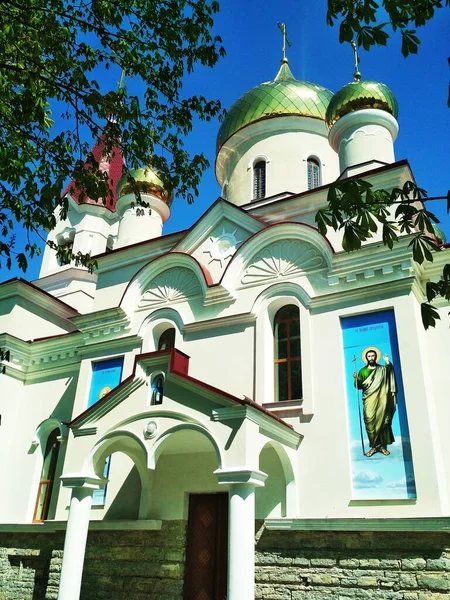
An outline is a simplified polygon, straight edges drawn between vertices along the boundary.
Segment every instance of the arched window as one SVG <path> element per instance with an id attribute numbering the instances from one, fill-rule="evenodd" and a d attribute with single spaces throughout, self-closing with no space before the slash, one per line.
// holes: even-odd
<path id="1" fill-rule="evenodd" d="M 300 318 L 298 306 L 292 305 L 286 305 L 276 312 L 274 323 L 274 339 L 275 345 L 274 358 L 275 380 L 275 397 L 277 401 L 302 399 L 301 351 L 300 340 Z"/>
<path id="2" fill-rule="evenodd" d="M 319 162 L 315 159 L 310 157 L 307 161 L 308 190 L 315 189 L 321 185 L 321 175 Z"/>
<path id="3" fill-rule="evenodd" d="M 266 163 L 264 160 L 260 160 L 254 164 L 253 169 L 253 199 L 257 200 L 265 198 L 266 192 Z"/>
<path id="4" fill-rule="evenodd" d="M 175 328 L 167 328 L 161 335 L 159 339 L 158 346 L 158 350 L 168 350 L 175 347 Z"/>
<path id="5" fill-rule="evenodd" d="M 54 482 L 60 444 L 58 438 L 60 434 L 59 429 L 55 429 L 50 434 L 48 438 L 45 450 L 44 459 L 39 485 L 33 518 L 33 522 L 39 522 L 47 519 L 48 515 Z"/>

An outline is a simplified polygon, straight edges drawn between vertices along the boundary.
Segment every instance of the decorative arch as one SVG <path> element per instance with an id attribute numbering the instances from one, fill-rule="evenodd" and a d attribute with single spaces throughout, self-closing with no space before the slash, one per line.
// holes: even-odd
<path id="1" fill-rule="evenodd" d="M 82 471 L 100 476 L 103 467 L 104 461 L 108 455 L 119 451 L 125 453 L 136 462 L 141 462 L 141 464 L 146 464 L 147 451 L 144 444 L 134 433 L 124 430 L 115 430 L 106 434 L 94 445 L 83 466 Z"/>
<path id="2" fill-rule="evenodd" d="M 269 448 L 273 449 L 281 463 L 285 487 L 285 514 L 282 516 L 289 517 L 295 517 L 298 513 L 297 509 L 298 505 L 296 480 L 295 479 L 295 470 L 293 466 L 292 461 L 285 447 L 280 442 L 273 440 L 269 440 L 262 444 L 258 454 L 260 458 L 264 448 Z"/>
<path id="3" fill-rule="evenodd" d="M 133 462 L 136 467 L 139 476 L 141 487 L 141 493 L 139 505 L 139 518 L 147 518 L 149 509 L 149 480 L 147 472 L 147 451 L 145 445 L 134 433 L 123 430 L 116 430 L 106 434 L 94 445 L 83 466 L 82 472 L 90 473 L 103 480 L 103 470 L 106 458 L 111 455 L 117 452 L 121 452 L 127 455 Z"/>
<path id="4" fill-rule="evenodd" d="M 135 275 L 126 288 L 120 303 L 121 308 L 129 315 L 140 309 L 153 309 L 160 308 L 200 296 L 204 296 L 209 285 L 213 283 L 211 276 L 205 267 L 201 266 L 195 258 L 188 254 L 173 252 L 161 256 L 147 264 Z"/>
<path id="5" fill-rule="evenodd" d="M 270 162 L 270 158 L 265 154 L 259 154 L 255 156 L 248 162 L 247 170 L 249 170 L 253 168 L 256 163 L 260 161 L 265 161 L 263 162 L 268 163 Z"/>
<path id="6" fill-rule="evenodd" d="M 176 331 L 176 335 L 175 344 L 177 348 L 183 349 L 183 339 L 184 321 L 182 315 L 177 310 L 170 308 L 162 308 L 156 310 L 146 317 L 140 326 L 137 334 L 143 339 L 143 352 L 151 352 L 157 350 L 158 341 L 162 333 L 170 327 L 174 327 Z"/>
<path id="7" fill-rule="evenodd" d="M 275 311 L 282 306 L 284 302 L 283 298 L 290 298 L 298 300 L 305 308 L 308 308 L 310 304 L 311 298 L 302 286 L 297 283 L 286 281 L 285 282 L 275 283 L 261 291 L 261 292 L 256 298 L 252 307 L 251 312 L 257 317 L 261 310 L 262 305 L 274 300 L 276 306 Z"/>
<path id="8" fill-rule="evenodd" d="M 62 438 L 63 436 L 63 425 L 58 419 L 54 418 L 48 418 L 41 422 L 36 429 L 32 442 L 32 452 L 39 446 L 41 446 L 42 454 L 45 450 L 45 446 L 47 441 L 48 435 L 56 429 L 58 429 Z"/>
<path id="9" fill-rule="evenodd" d="M 247 239 L 239 248 L 229 263 L 221 281 L 222 285 L 228 289 L 238 288 L 253 285 L 273 284 L 288 279 L 304 276 L 308 277 L 308 273 L 322 269 L 329 270 L 332 262 L 333 250 L 329 242 L 314 228 L 305 224 L 293 223 L 281 223 L 264 229 Z"/>
<path id="10" fill-rule="evenodd" d="M 202 425 L 194 423 L 180 423 L 170 428 L 161 434 L 156 440 L 149 454 L 148 461 L 148 467 L 154 469 L 161 453 L 164 442 L 171 436 L 183 430 L 193 431 L 204 435 L 211 443 L 215 452 L 217 460 L 218 468 L 221 469 L 223 463 L 222 452 L 212 433 Z"/>

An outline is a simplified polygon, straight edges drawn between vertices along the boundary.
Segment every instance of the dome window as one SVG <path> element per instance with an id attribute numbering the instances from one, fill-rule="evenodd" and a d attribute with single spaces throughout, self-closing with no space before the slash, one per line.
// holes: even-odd
<path id="1" fill-rule="evenodd" d="M 307 161 L 307 170 L 308 190 L 315 189 L 321 185 L 321 171 L 319 163 L 317 159 L 309 157 Z"/>
<path id="2" fill-rule="evenodd" d="M 254 164 L 253 171 L 253 199 L 257 200 L 265 198 L 266 192 L 266 163 L 264 160 L 260 160 Z"/>

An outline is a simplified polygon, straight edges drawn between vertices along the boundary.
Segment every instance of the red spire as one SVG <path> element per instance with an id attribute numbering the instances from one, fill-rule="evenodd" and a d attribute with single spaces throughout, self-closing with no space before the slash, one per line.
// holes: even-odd
<path id="1" fill-rule="evenodd" d="M 103 132 L 91 150 L 91 154 L 95 160 L 99 165 L 99 169 L 108 174 L 108 182 L 112 195 L 107 199 L 105 203 L 96 199 L 85 197 L 81 203 L 79 199 L 81 192 L 76 186 L 74 179 L 71 180 L 63 193 L 63 197 L 68 194 L 79 204 L 91 204 L 108 209 L 114 212 L 117 200 L 117 194 L 116 190 L 118 182 L 122 176 L 122 172 L 124 161 L 120 147 L 114 144 L 109 155 L 103 155 L 106 141 L 106 132 Z M 85 168 L 89 168 L 89 164 L 85 163 Z M 75 187 L 73 191 L 70 190 Z"/>

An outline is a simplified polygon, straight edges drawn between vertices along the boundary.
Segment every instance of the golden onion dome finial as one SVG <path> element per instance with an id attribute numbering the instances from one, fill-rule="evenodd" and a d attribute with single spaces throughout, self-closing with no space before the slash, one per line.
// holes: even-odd
<path id="1" fill-rule="evenodd" d="M 119 180 L 117 187 L 117 194 L 119 199 L 129 194 L 134 194 L 138 191 L 141 193 L 154 195 L 170 207 L 173 199 L 172 191 L 167 188 L 154 170 L 148 166 L 131 170 Z"/>
<path id="2" fill-rule="evenodd" d="M 354 65 L 355 69 L 353 77 L 355 82 L 359 82 L 361 79 L 361 74 L 359 70 L 359 67 L 360 59 L 358 55 L 357 46 L 356 42 L 353 39 L 351 42 L 351 46 L 353 50 L 354 56 Z"/>

